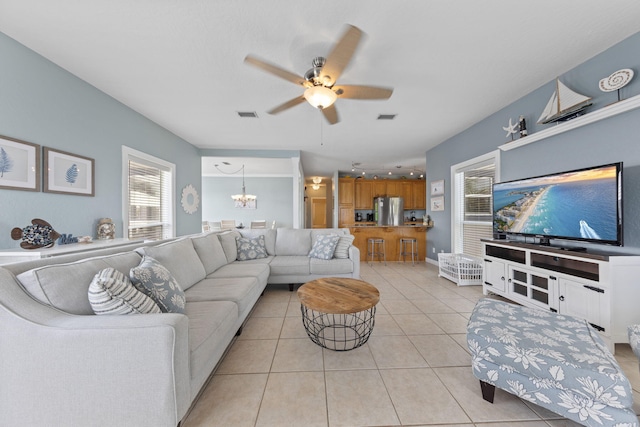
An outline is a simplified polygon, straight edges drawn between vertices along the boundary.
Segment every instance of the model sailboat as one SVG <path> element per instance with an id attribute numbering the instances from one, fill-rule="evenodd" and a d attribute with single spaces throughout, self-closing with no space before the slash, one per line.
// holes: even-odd
<path id="1" fill-rule="evenodd" d="M 591 98 L 575 92 L 570 89 L 556 78 L 556 89 L 551 97 L 538 121 L 538 124 L 545 124 L 563 120 L 576 115 L 591 105 Z"/>

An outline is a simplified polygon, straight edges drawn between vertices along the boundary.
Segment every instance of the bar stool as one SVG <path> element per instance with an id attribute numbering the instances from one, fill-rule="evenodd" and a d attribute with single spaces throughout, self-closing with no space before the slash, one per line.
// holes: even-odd
<path id="1" fill-rule="evenodd" d="M 414 259 L 418 259 L 418 241 L 414 238 L 400 238 L 400 255 L 402 258 L 403 262 L 405 262 L 405 256 L 410 255 L 411 257 L 412 265 L 414 265 Z"/>
<path id="2" fill-rule="evenodd" d="M 386 255 L 385 240 L 382 238 L 368 238 L 367 262 L 371 257 L 371 261 L 375 260 L 376 255 L 378 258 L 379 262 L 381 256 L 386 266 Z"/>

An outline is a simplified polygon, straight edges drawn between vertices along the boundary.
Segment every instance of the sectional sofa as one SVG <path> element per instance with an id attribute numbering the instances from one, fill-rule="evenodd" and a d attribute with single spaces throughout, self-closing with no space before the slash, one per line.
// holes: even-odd
<path id="1" fill-rule="evenodd" d="M 239 331 L 268 284 L 301 283 L 321 276 L 359 277 L 359 253 L 346 229 L 269 229 L 232 231 L 196 235 L 173 240 L 43 259 L 0 267 L 0 425 L 57 426 L 177 426 L 183 418 Z M 153 268 L 142 273 L 165 271 L 169 285 L 178 283 L 184 304 L 175 312 L 123 315 L 96 315 L 96 299 L 89 301 L 88 294 L 104 271 L 126 276 L 152 261 Z M 338 235 L 338 258 L 324 259 L 308 256 L 324 240 L 337 240 L 331 234 Z M 121 293 L 102 292 L 110 301 L 122 302 Z M 140 309 L 129 300 L 127 309 Z"/>

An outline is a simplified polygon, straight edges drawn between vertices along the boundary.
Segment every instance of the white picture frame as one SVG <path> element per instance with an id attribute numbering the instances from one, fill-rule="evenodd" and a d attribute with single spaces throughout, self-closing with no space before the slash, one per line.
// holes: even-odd
<path id="1" fill-rule="evenodd" d="M 444 196 L 438 196 L 436 197 L 432 197 L 430 200 L 430 205 L 431 211 L 444 211 L 445 207 L 444 202 Z"/>
<path id="2" fill-rule="evenodd" d="M 439 195 L 444 194 L 444 180 L 437 180 L 439 181 L 435 181 L 431 182 L 431 195 Z"/>

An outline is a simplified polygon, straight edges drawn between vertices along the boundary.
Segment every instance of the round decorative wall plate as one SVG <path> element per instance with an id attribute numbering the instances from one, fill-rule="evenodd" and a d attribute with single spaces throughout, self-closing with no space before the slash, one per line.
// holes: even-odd
<path id="1" fill-rule="evenodd" d="M 199 196 L 197 190 L 190 184 L 183 188 L 182 193 L 181 200 L 181 204 L 184 211 L 188 214 L 192 214 L 196 212 L 200 203 Z"/>
<path id="2" fill-rule="evenodd" d="M 633 70 L 629 69 L 621 69 L 611 74 L 610 76 L 599 81 L 599 86 L 601 91 L 605 92 L 609 92 L 614 91 L 620 89 L 626 85 L 630 82 L 634 75 Z"/>

